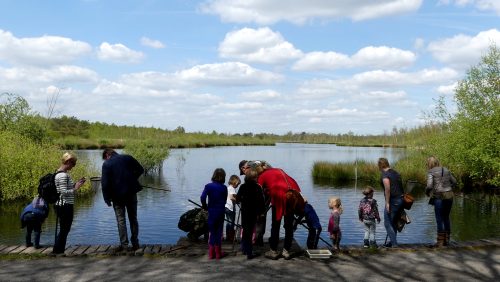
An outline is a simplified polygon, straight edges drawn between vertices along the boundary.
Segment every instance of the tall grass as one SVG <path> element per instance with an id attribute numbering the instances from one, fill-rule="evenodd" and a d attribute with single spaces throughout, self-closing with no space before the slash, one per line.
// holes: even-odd
<path id="1" fill-rule="evenodd" d="M 374 186 L 380 185 L 380 172 L 376 162 L 367 162 L 362 160 L 351 162 L 327 162 L 323 161 L 315 162 L 312 169 L 312 175 L 315 181 L 322 182 L 326 180 L 339 184 L 349 183 L 355 180 Z M 426 168 L 425 164 L 426 156 L 422 151 L 411 151 L 407 157 L 396 162 L 392 167 L 400 173 L 403 181 L 403 185 L 406 186 L 409 180 L 410 181 L 416 182 L 423 186 L 426 180 Z"/>

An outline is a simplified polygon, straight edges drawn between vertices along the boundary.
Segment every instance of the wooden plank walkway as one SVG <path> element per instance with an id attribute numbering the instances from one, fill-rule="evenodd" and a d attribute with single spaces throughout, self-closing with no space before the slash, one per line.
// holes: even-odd
<path id="1" fill-rule="evenodd" d="M 203 256 L 207 255 L 207 244 L 203 242 L 192 242 L 184 237 L 179 239 L 177 245 L 159 244 L 152 244 L 142 245 L 139 249 L 134 251 L 130 250 L 116 251 L 117 246 L 109 245 L 72 245 L 67 247 L 63 256 L 77 257 L 82 256 L 115 256 L 119 255 L 136 256 L 165 256 L 169 257 L 186 256 Z M 411 244 L 401 245 L 397 248 L 385 248 L 379 247 L 376 252 L 397 251 L 440 250 L 448 248 L 479 248 L 500 247 L 500 237 L 498 238 L 491 238 L 472 241 L 460 242 L 453 242 L 450 246 L 442 248 L 436 248 L 428 244 Z M 5 256 L 15 255 L 22 256 L 40 255 L 43 256 L 51 256 L 52 246 L 48 246 L 37 249 L 20 245 L 11 246 L 5 245 L 0 245 L 0 255 Z M 355 246 L 342 246 L 340 254 L 359 255 L 366 254 L 374 250 L 365 249 L 361 246 Z M 222 246 L 223 252 L 230 256 L 242 255 L 239 243 L 223 242 Z M 292 246 L 291 253 L 295 256 L 302 256 L 305 252 L 294 239 Z M 263 246 L 255 246 L 254 250 L 262 254 L 269 250 L 269 246 L 266 242 Z M 283 242 L 280 242 L 281 247 Z"/>

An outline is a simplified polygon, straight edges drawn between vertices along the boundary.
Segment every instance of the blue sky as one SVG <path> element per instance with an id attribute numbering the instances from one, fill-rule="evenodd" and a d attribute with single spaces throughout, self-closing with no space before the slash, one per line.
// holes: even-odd
<path id="1" fill-rule="evenodd" d="M 43 1 L 1 0 L 0 6 L 0 92 L 15 93 L 26 98 L 34 110 L 44 115 L 48 113 L 47 99 L 58 97 L 53 116 L 67 115 L 86 120 L 126 125 L 149 126 L 171 129 L 181 126 L 188 131 L 235 133 L 251 132 L 255 133 L 318 132 L 330 133 L 381 134 L 395 128 L 410 128 L 426 123 L 423 113 L 432 110 L 435 99 L 442 95 L 451 100 L 456 82 L 464 77 L 468 68 L 476 64 L 492 43 L 500 46 L 500 0 L 276 0 L 144 1 L 64 0 Z"/>

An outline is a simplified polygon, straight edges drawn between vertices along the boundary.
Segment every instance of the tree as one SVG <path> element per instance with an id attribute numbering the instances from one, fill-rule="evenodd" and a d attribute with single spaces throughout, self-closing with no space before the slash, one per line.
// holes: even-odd
<path id="1" fill-rule="evenodd" d="M 444 118 L 446 125 L 444 133 L 436 138 L 436 149 L 449 164 L 466 175 L 475 182 L 485 182 L 491 185 L 500 186 L 500 50 L 496 45 L 492 45 L 487 55 L 483 56 L 480 63 L 469 70 L 465 78 L 459 82 L 455 92 L 454 98 L 457 108 L 456 113 L 450 114 L 441 102 L 439 106 L 437 115 Z"/>

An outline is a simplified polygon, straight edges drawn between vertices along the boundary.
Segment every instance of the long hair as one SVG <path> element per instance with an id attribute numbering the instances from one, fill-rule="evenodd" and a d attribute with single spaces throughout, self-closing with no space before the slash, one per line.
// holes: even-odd
<path id="1" fill-rule="evenodd" d="M 288 214 L 303 215 L 304 213 L 305 202 L 303 197 L 302 196 L 299 191 L 293 190 L 288 190 L 286 194 L 286 214 Z"/>
<path id="2" fill-rule="evenodd" d="M 430 156 L 427 160 L 427 168 L 430 169 L 435 168 L 433 167 L 438 167 L 440 166 L 440 162 L 439 161 L 436 157 L 432 156 Z"/>

